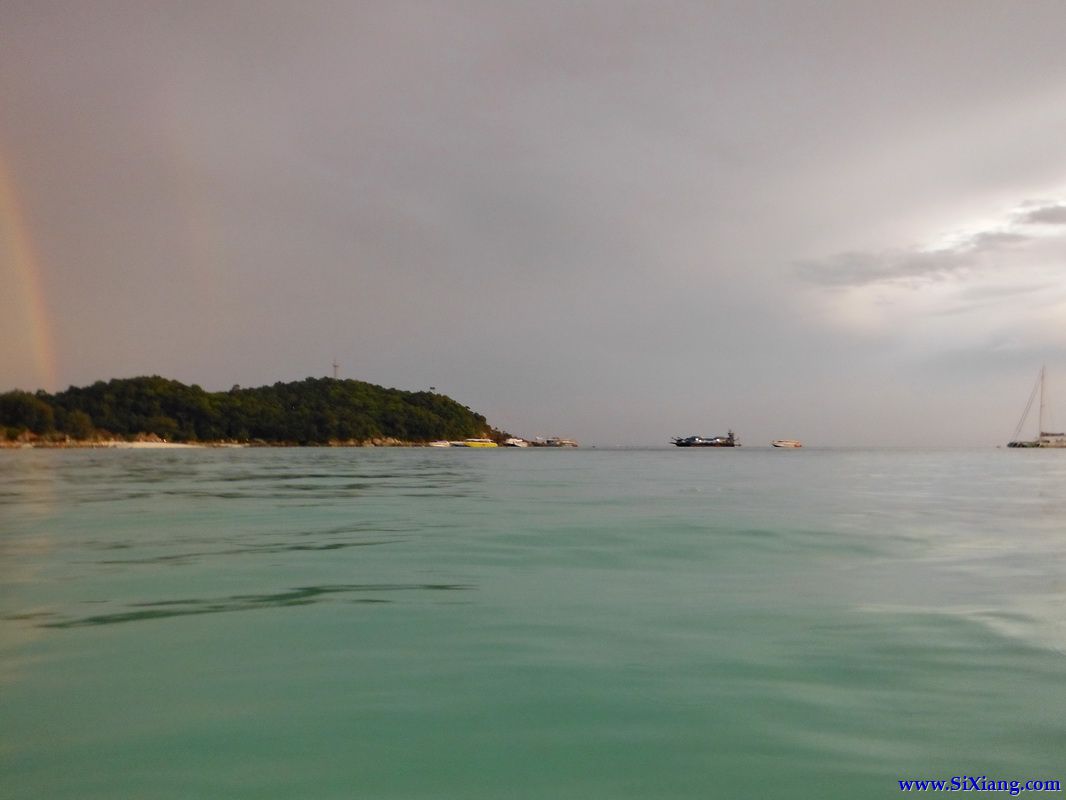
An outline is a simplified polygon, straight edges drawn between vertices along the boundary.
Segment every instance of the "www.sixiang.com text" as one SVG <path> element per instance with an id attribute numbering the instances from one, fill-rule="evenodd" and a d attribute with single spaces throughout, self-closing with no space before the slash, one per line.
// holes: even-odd
<path id="1" fill-rule="evenodd" d="M 1013 796 L 1031 792 L 1062 792 L 1061 780 L 1054 779 L 1038 779 L 1024 780 L 998 779 L 985 776 L 974 776 L 962 775 L 944 779 L 898 779 L 900 792 L 1003 792 Z"/>

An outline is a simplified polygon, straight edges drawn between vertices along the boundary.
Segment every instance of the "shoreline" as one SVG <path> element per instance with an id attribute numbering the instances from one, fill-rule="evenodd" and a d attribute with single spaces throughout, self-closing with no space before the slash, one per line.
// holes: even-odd
<path id="1" fill-rule="evenodd" d="M 339 447 L 368 448 L 392 447 L 397 448 L 429 448 L 429 443 L 403 441 L 392 439 L 377 439 L 363 442 L 353 440 L 303 444 L 292 442 L 234 442 L 230 441 L 186 442 L 103 440 L 34 441 L 0 441 L 0 450 L 47 449 L 208 449 L 231 448 L 335 448 Z"/>
<path id="2" fill-rule="evenodd" d="M 141 441 L 101 440 L 99 441 L 39 442 L 6 442 L 0 443 L 0 449 L 151 449 L 199 449 L 215 447 L 244 447 L 248 445 L 229 443 L 186 443 Z"/>

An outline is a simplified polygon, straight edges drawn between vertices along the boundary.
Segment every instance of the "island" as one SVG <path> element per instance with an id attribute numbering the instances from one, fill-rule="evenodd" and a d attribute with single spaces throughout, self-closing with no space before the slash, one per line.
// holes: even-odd
<path id="1" fill-rule="evenodd" d="M 344 446 L 420 446 L 436 440 L 490 439 L 495 442 L 506 441 L 511 435 L 488 424 L 484 416 L 437 391 L 405 391 L 351 379 L 315 378 L 252 388 L 233 387 L 227 391 L 212 392 L 156 375 L 96 382 L 86 387 L 72 387 L 54 394 L 16 390 L 0 394 L 0 443 L 9 446 L 96 446 L 126 442 L 223 445 Z"/>

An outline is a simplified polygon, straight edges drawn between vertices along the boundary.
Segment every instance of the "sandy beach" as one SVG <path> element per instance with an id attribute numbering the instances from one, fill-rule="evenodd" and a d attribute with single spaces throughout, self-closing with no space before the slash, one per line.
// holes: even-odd
<path id="1" fill-rule="evenodd" d="M 82 448 L 103 449 L 187 449 L 226 448 L 239 448 L 249 446 L 242 443 L 179 443 L 155 441 L 134 441 L 130 442 L 117 440 L 85 441 L 72 440 L 63 442 L 36 441 L 32 442 L 0 442 L 0 448 L 5 449 L 78 449 Z"/>
<path id="2" fill-rule="evenodd" d="M 99 446 L 123 449 L 178 449 L 201 448 L 206 445 L 198 444 L 144 441 L 129 442 L 121 441 L 102 442 Z"/>

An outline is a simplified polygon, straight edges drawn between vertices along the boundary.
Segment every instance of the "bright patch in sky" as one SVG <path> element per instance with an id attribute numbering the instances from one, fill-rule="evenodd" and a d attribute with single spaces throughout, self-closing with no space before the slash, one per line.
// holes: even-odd
<path id="1" fill-rule="evenodd" d="M 815 292 L 832 322 L 854 334 L 897 341 L 902 347 L 919 352 L 948 351 L 979 347 L 1000 351 L 1066 346 L 1066 201 L 1027 202 L 995 218 L 948 231 L 927 245 L 905 250 L 848 253 L 801 265 L 801 275 L 819 285 Z"/>

